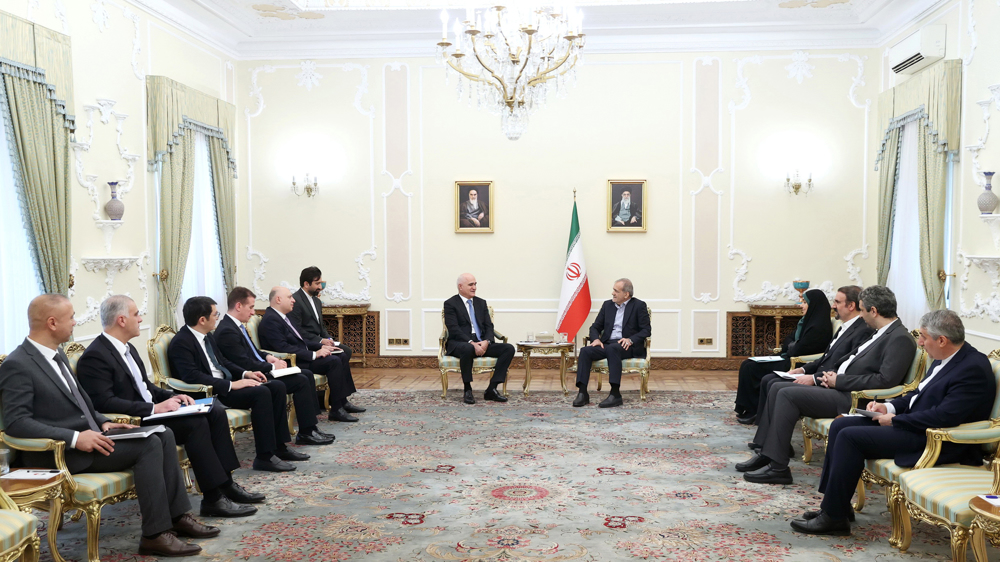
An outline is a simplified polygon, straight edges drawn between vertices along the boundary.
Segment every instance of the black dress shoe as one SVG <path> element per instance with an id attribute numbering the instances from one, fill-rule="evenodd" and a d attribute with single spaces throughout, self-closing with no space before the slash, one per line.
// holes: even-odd
<path id="1" fill-rule="evenodd" d="M 820 535 L 849 536 L 851 533 L 850 523 L 848 519 L 834 520 L 826 512 L 821 512 L 819 515 L 808 520 L 793 520 L 790 524 L 793 530 L 802 533 Z"/>
<path id="2" fill-rule="evenodd" d="M 333 442 L 334 438 L 323 437 L 319 435 L 314 431 L 310 431 L 309 433 L 304 433 L 300 432 L 296 437 L 295 442 L 298 445 L 327 445 Z"/>
<path id="3" fill-rule="evenodd" d="M 759 445 L 752 441 L 747 443 L 747 447 L 750 449 L 755 450 L 761 450 L 763 445 Z"/>
<path id="4" fill-rule="evenodd" d="M 621 396 L 610 395 L 598 404 L 599 408 L 604 408 L 617 407 L 623 405 L 623 400 Z"/>
<path id="5" fill-rule="evenodd" d="M 749 460 L 735 464 L 735 469 L 739 472 L 755 471 L 770 464 L 770 459 L 758 453 L 754 454 Z"/>
<path id="6" fill-rule="evenodd" d="M 499 393 L 495 388 L 487 389 L 484 394 L 484 400 L 499 402 L 504 403 L 508 401 L 508 398 Z"/>
<path id="7" fill-rule="evenodd" d="M 220 490 L 226 497 L 235 502 L 244 504 L 261 503 L 266 499 L 265 494 L 254 492 L 250 492 L 234 481 L 230 481 L 230 483 L 222 486 Z"/>
<path id="8" fill-rule="evenodd" d="M 754 415 L 743 416 L 743 417 L 738 416 L 737 419 L 738 423 L 745 425 L 751 425 L 755 423 L 757 417 L 754 413 Z"/>
<path id="9" fill-rule="evenodd" d="M 475 404 L 476 402 L 472 390 L 465 390 L 464 393 L 463 402 L 466 404 Z"/>
<path id="10" fill-rule="evenodd" d="M 195 538 L 211 538 L 219 535 L 221 531 L 218 527 L 206 525 L 196 520 L 190 512 L 185 512 L 174 523 L 170 532 L 180 536 Z"/>
<path id="11" fill-rule="evenodd" d="M 355 422 L 359 421 L 359 419 L 347 413 L 344 408 L 340 408 L 334 411 L 331 407 L 331 411 L 328 417 L 329 421 L 348 422 Z"/>
<path id="12" fill-rule="evenodd" d="M 314 428 L 313 432 L 321 437 L 326 438 L 330 438 L 332 442 L 334 439 L 335 441 L 335 436 L 334 434 L 326 433 L 320 430 L 319 430 L 318 427 Z"/>
<path id="13" fill-rule="evenodd" d="M 213 502 L 209 502 L 203 499 L 201 503 L 200 515 L 204 517 L 243 517 L 252 515 L 257 512 L 257 508 L 253 506 L 234 502 L 225 495 L 221 495 L 217 501 Z"/>
<path id="14" fill-rule="evenodd" d="M 279 458 L 274 454 L 270 459 L 266 460 L 258 458 L 254 459 L 252 467 L 255 470 L 278 472 L 283 472 L 296 470 L 295 466 Z"/>
<path id="15" fill-rule="evenodd" d="M 774 469 L 769 465 L 751 472 L 744 472 L 744 478 L 747 482 L 766 484 L 778 484 L 783 485 L 792 484 L 793 480 L 790 469 L 786 467 L 782 469 Z"/>
<path id="16" fill-rule="evenodd" d="M 813 510 L 802 513 L 804 514 L 796 520 L 807 521 L 812 520 L 819 516 L 822 512 L 822 510 Z M 855 522 L 856 519 L 854 510 L 852 508 L 848 513 L 847 519 L 851 522 Z"/>
<path id="17" fill-rule="evenodd" d="M 588 393 L 580 391 L 577 395 L 572 404 L 573 407 L 581 407 L 589 404 L 590 402 Z"/>
<path id="18" fill-rule="evenodd" d="M 310 454 L 301 453 L 290 449 L 286 449 L 275 452 L 275 456 L 279 459 L 285 461 L 304 461 L 310 459 Z"/>
<path id="19" fill-rule="evenodd" d="M 362 413 L 366 411 L 366 409 L 355 405 L 349 401 L 345 400 L 345 405 L 344 403 L 343 409 L 349 413 Z"/>
<path id="20" fill-rule="evenodd" d="M 141 555 L 158 555 L 168 557 L 177 557 L 192 556 L 201 552 L 201 547 L 181 540 L 171 532 L 165 532 L 153 539 L 142 537 L 140 541 L 138 552 Z"/>

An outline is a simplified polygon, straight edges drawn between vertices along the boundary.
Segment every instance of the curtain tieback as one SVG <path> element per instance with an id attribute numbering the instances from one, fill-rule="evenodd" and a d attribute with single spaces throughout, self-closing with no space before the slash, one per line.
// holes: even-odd
<path id="1" fill-rule="evenodd" d="M 152 275 L 158 279 L 159 281 L 163 282 L 167 280 L 169 276 L 169 274 L 168 270 L 164 268 L 158 273 L 153 273 Z"/>

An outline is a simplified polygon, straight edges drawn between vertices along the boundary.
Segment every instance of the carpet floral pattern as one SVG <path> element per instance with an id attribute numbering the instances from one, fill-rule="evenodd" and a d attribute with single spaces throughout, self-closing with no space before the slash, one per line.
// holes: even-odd
<path id="1" fill-rule="evenodd" d="M 236 476 L 248 489 L 268 494 L 256 516 L 236 520 L 204 519 L 223 528 L 220 538 L 201 541 L 204 559 L 221 562 L 254 561 L 330 561 L 334 560 L 528 562 L 635 560 L 675 560 L 771 562 L 874 560 L 948 560 L 948 533 L 924 524 L 914 524 L 914 542 L 906 555 L 888 546 L 890 527 L 883 496 L 872 494 L 850 537 L 810 537 L 791 532 L 787 521 L 820 504 L 816 488 L 822 463 L 821 445 L 810 467 L 793 460 L 793 486 L 749 485 L 732 466 L 748 457 L 752 429 L 732 422 L 732 392 L 654 392 L 644 404 L 633 391 L 625 393 L 625 407 L 613 409 L 573 408 L 561 393 L 540 392 L 528 397 L 512 394 L 509 404 L 482 402 L 466 407 L 455 391 L 443 402 L 435 392 L 361 391 L 354 401 L 369 408 L 357 424 L 320 424 L 338 437 L 333 446 L 299 448 L 314 457 L 291 473 L 260 473 L 248 469 L 254 452 L 251 434 L 238 434 L 236 446 L 245 466 Z M 104 508 L 100 553 L 103 561 L 150 561 L 156 558 L 137 555 L 139 509 L 134 501 Z M 59 535 L 60 553 L 68 560 L 85 560 L 85 525 L 67 521 Z M 792 443 L 801 454 L 801 435 Z M 43 560 L 51 560 L 43 539 Z"/>

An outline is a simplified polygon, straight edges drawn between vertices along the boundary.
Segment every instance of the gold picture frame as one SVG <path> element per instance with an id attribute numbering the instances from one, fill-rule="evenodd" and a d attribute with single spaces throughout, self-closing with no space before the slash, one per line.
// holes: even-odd
<path id="1" fill-rule="evenodd" d="M 455 181 L 455 233 L 494 233 L 494 212 L 493 181 Z M 480 210 L 479 215 L 469 213 L 470 191 L 476 191 L 476 201 Z"/>
<path id="2" fill-rule="evenodd" d="M 646 180 L 609 180 L 607 194 L 607 232 L 647 232 L 647 220 L 648 196 L 646 188 Z M 620 206 L 627 190 L 629 193 L 630 205 L 625 217 L 621 217 Z"/>

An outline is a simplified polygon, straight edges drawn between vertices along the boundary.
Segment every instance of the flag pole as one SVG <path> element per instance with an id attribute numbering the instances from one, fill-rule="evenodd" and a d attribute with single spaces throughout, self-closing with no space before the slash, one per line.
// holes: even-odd
<path id="1" fill-rule="evenodd" d="M 576 194 L 577 190 L 574 186 L 573 193 L 574 203 L 576 200 Z"/>

